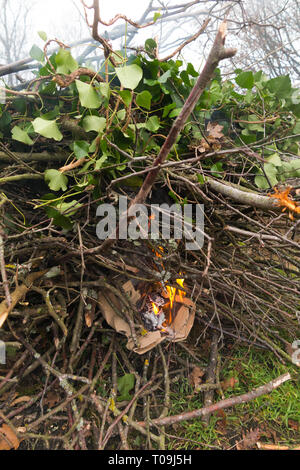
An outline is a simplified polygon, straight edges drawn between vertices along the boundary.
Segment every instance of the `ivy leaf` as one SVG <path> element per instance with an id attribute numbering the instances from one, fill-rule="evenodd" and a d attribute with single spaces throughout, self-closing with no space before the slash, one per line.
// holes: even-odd
<path id="1" fill-rule="evenodd" d="M 61 48 L 55 57 L 55 61 L 57 65 L 57 73 L 67 74 L 74 71 L 78 68 L 78 64 L 77 61 L 72 57 L 71 52 Z"/>
<path id="2" fill-rule="evenodd" d="M 79 80 L 75 80 L 76 86 L 79 94 L 79 98 L 82 106 L 86 108 L 93 109 L 99 108 L 101 104 L 101 100 L 99 96 L 93 86 L 90 84 L 85 83 Z"/>
<path id="3" fill-rule="evenodd" d="M 263 172 L 260 168 L 258 174 L 255 178 L 255 184 L 261 189 L 269 189 L 271 184 L 271 187 L 274 187 L 278 182 L 277 176 L 278 172 L 277 167 L 271 163 L 265 163 L 264 166 L 264 170 L 267 177 L 266 179 Z"/>
<path id="4" fill-rule="evenodd" d="M 222 178 L 223 175 L 220 173 L 218 172 L 223 171 L 223 164 L 222 162 L 218 162 L 213 165 L 212 166 L 210 170 L 211 170 L 211 174 L 216 177 L 221 178 Z"/>
<path id="5" fill-rule="evenodd" d="M 130 91 L 128 90 L 120 90 L 119 93 L 124 102 L 127 107 L 129 106 L 132 100 L 132 95 Z"/>
<path id="6" fill-rule="evenodd" d="M 151 106 L 151 100 L 152 96 L 150 92 L 146 90 L 144 90 L 136 96 L 136 104 L 149 110 L 150 110 Z"/>
<path id="7" fill-rule="evenodd" d="M 46 120 L 38 117 L 32 121 L 32 124 L 35 132 L 47 138 L 52 138 L 57 141 L 61 141 L 63 137 L 63 136 L 59 130 L 57 124 L 55 120 Z"/>
<path id="8" fill-rule="evenodd" d="M 47 34 L 43 31 L 38 31 L 38 34 L 43 41 L 47 41 Z"/>
<path id="9" fill-rule="evenodd" d="M 285 98 L 290 96 L 291 92 L 291 82 L 290 78 L 287 74 L 286 76 L 282 76 L 271 79 L 267 82 L 267 87 L 271 93 L 273 93 L 280 98 Z"/>
<path id="10" fill-rule="evenodd" d="M 160 12 L 156 12 L 154 15 L 153 20 L 155 22 L 161 17 L 161 13 Z"/>
<path id="11" fill-rule="evenodd" d="M 291 166 L 295 172 L 296 177 L 300 177 L 300 160 L 299 158 L 294 160 L 293 160 L 290 162 Z"/>
<path id="12" fill-rule="evenodd" d="M 120 401 L 127 401 L 131 399 L 133 397 L 128 393 L 133 389 L 135 382 L 135 378 L 134 374 L 126 374 L 121 377 L 117 379 L 117 385 L 120 395 L 117 400 Z"/>
<path id="13" fill-rule="evenodd" d="M 28 145 L 33 145 L 34 142 L 32 140 L 29 136 L 26 131 L 22 130 L 19 126 L 15 126 L 12 130 L 12 137 L 13 139 Z"/>
<path id="14" fill-rule="evenodd" d="M 73 200 L 69 202 L 62 201 L 64 202 L 60 202 L 56 205 L 56 209 L 62 214 L 67 211 L 67 214 L 65 215 L 69 216 L 74 215 L 78 209 L 83 205 L 75 200 Z"/>
<path id="15" fill-rule="evenodd" d="M 73 225 L 69 217 L 62 215 L 58 210 L 51 206 L 45 206 L 44 209 L 49 218 L 52 218 L 54 224 L 66 230 L 71 230 Z"/>
<path id="16" fill-rule="evenodd" d="M 254 84 L 254 77 L 252 72 L 250 71 L 246 72 L 243 72 L 238 75 L 235 80 L 236 82 L 241 88 L 252 89 Z"/>
<path id="17" fill-rule="evenodd" d="M 73 144 L 73 148 L 76 158 L 79 159 L 83 158 L 87 156 L 88 156 L 90 144 L 88 142 L 84 141 L 75 141 Z"/>
<path id="18" fill-rule="evenodd" d="M 147 54 L 148 54 L 150 58 L 155 58 L 156 48 L 157 50 L 157 44 L 155 40 L 151 38 L 145 41 L 145 50 Z"/>
<path id="19" fill-rule="evenodd" d="M 98 87 L 100 92 L 102 96 L 108 100 L 109 100 L 110 96 L 110 87 L 108 83 L 99 83 Z"/>
<path id="20" fill-rule="evenodd" d="M 61 191 L 66 191 L 67 187 L 68 180 L 67 176 L 55 169 L 49 169 L 45 171 L 44 176 L 46 182 L 51 190 L 56 191 L 63 190 Z"/>
<path id="21" fill-rule="evenodd" d="M 34 44 L 31 49 L 29 55 L 30 53 L 30 57 L 31 57 L 35 60 L 39 62 L 42 62 L 44 58 L 44 53 L 38 46 Z"/>
<path id="22" fill-rule="evenodd" d="M 156 116 L 151 116 L 146 123 L 145 128 L 152 132 L 156 132 L 159 128 L 160 126 L 160 122 L 158 117 Z"/>
<path id="23" fill-rule="evenodd" d="M 82 123 L 83 127 L 86 132 L 92 131 L 101 132 L 105 129 L 106 125 L 106 120 L 104 117 L 92 116 L 87 116 L 83 119 Z"/>
<path id="24" fill-rule="evenodd" d="M 121 67 L 117 67 L 115 70 L 118 77 L 122 86 L 125 88 L 130 88 L 128 89 L 134 90 L 138 85 L 142 78 L 143 74 L 142 68 L 135 64 L 132 64 L 127 66 Z"/>
<path id="25" fill-rule="evenodd" d="M 268 163 L 272 163 L 274 166 L 279 167 L 282 165 L 282 161 L 279 156 L 278 153 L 274 153 L 266 158 L 266 161 L 267 159 Z"/>

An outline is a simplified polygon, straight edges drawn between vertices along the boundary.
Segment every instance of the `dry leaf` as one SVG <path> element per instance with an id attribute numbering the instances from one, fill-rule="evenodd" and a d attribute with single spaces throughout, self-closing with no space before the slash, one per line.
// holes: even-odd
<path id="1" fill-rule="evenodd" d="M 93 320 L 92 316 L 90 312 L 89 312 L 85 314 L 85 320 L 86 326 L 90 328 L 92 326 Z"/>
<path id="2" fill-rule="evenodd" d="M 237 450 L 245 450 L 253 448 L 260 438 L 261 432 L 259 428 L 257 428 L 254 430 L 250 429 L 246 434 L 242 434 L 243 438 L 241 442 L 237 443 L 236 446 Z"/>
<path id="3" fill-rule="evenodd" d="M 194 389 L 198 389 L 197 388 L 202 382 L 202 378 L 205 372 L 200 368 L 197 366 L 195 366 L 192 371 L 189 377 L 190 382 Z"/>
<path id="4" fill-rule="evenodd" d="M 288 419 L 288 423 L 289 427 L 295 431 L 299 431 L 300 429 L 300 423 L 297 421 L 290 419 Z"/>
<path id="5" fill-rule="evenodd" d="M 16 449 L 19 447 L 19 441 L 13 430 L 7 424 L 3 424 L 0 428 L 0 450 L 9 450 L 13 448 Z"/>
<path id="6" fill-rule="evenodd" d="M 224 126 L 218 124 L 208 123 L 207 127 L 208 137 L 208 138 L 219 139 L 223 138 L 224 136 L 224 134 L 220 131 L 222 131 Z"/>
<path id="7" fill-rule="evenodd" d="M 221 418 L 218 422 L 217 421 L 216 427 L 219 433 L 224 434 L 226 434 L 227 430 L 227 420 L 226 418 L 227 416 L 224 410 L 222 409 L 221 409 L 216 412 L 216 415 Z"/>
<path id="8" fill-rule="evenodd" d="M 45 405 L 46 405 L 50 408 L 51 408 L 55 405 L 60 401 L 60 396 L 54 391 L 49 391 L 46 396 L 44 401 Z"/>
<path id="9" fill-rule="evenodd" d="M 224 391 L 228 389 L 229 388 L 234 388 L 236 383 L 238 383 L 238 379 L 237 379 L 234 377 L 230 377 L 224 380 L 220 383 L 222 388 Z"/>

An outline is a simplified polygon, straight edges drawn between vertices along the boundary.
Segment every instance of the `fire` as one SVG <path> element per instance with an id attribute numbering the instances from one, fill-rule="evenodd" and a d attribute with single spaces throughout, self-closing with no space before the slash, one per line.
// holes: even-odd
<path id="1" fill-rule="evenodd" d="M 155 315 L 158 315 L 159 313 L 159 309 L 155 303 L 153 301 L 152 303 L 153 313 L 154 311 Z"/>
<path id="2" fill-rule="evenodd" d="M 172 322 L 172 314 L 173 310 L 174 302 L 176 298 L 176 295 L 178 295 L 181 302 L 183 302 L 183 297 L 185 296 L 185 292 L 179 288 L 166 285 L 166 287 L 162 282 L 161 284 L 162 289 L 167 293 L 169 299 L 169 303 L 162 309 L 166 310 L 166 306 L 168 309 L 169 315 L 168 323 L 171 324 Z M 158 258 L 162 258 L 164 251 L 163 246 L 159 246 L 155 251 L 153 250 Z M 177 278 L 176 283 L 182 288 L 184 288 L 184 278 Z M 159 309 L 153 301 L 152 303 L 153 312 L 157 315 L 159 314 Z M 161 263 L 162 268 L 165 269 L 162 261 Z"/>

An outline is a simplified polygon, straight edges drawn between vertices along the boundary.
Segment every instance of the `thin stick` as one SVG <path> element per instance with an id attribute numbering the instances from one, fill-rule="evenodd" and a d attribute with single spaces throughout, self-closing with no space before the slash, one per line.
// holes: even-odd
<path id="1" fill-rule="evenodd" d="M 231 407 L 239 404 L 248 402 L 262 395 L 270 393 L 281 385 L 286 381 L 291 379 L 291 375 L 288 373 L 286 373 L 273 380 L 268 383 L 253 390 L 247 393 L 237 396 L 232 397 L 218 402 L 210 406 L 177 415 L 171 416 L 164 418 L 160 418 L 152 420 L 151 424 L 161 426 L 165 426 L 205 416 L 221 409 Z M 139 425 L 144 427 L 148 424 L 145 422 L 138 422 Z"/>

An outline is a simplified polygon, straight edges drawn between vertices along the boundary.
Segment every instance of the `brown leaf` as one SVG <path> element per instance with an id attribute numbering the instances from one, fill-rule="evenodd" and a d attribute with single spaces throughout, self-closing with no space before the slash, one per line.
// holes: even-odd
<path id="1" fill-rule="evenodd" d="M 49 391 L 46 396 L 44 402 L 49 408 L 51 408 L 60 401 L 60 396 L 54 391 Z"/>
<path id="2" fill-rule="evenodd" d="M 227 430 L 227 420 L 226 418 L 227 416 L 224 410 L 222 409 L 221 409 L 216 412 L 216 415 L 221 418 L 218 422 L 217 421 L 216 427 L 219 433 L 224 434 L 226 434 Z"/>
<path id="3" fill-rule="evenodd" d="M 246 434 L 242 434 L 243 439 L 239 442 L 236 445 L 237 450 L 245 450 L 253 448 L 255 444 L 256 444 L 260 437 L 261 433 L 259 427 L 254 430 L 250 429 Z"/>
<path id="4" fill-rule="evenodd" d="M 290 419 L 288 419 L 288 424 L 290 428 L 296 431 L 299 431 L 300 429 L 300 423 L 297 421 Z"/>
<path id="5" fill-rule="evenodd" d="M 208 137 L 212 137 L 214 139 L 220 139 L 224 137 L 224 134 L 220 131 L 222 131 L 224 126 L 217 124 L 212 123 L 208 123 L 207 127 Z"/>
<path id="6" fill-rule="evenodd" d="M 13 448 L 16 449 L 19 447 L 19 441 L 17 437 L 11 427 L 6 424 L 3 424 L 0 429 L 0 450 L 9 450 Z"/>
<path id="7" fill-rule="evenodd" d="M 190 375 L 189 378 L 191 384 L 194 388 L 195 390 L 201 384 L 203 375 L 204 375 L 205 371 L 203 371 L 200 367 L 196 366 L 195 366 Z"/>
<path id="8" fill-rule="evenodd" d="M 228 389 L 229 388 L 234 388 L 236 383 L 238 383 L 238 379 L 234 377 L 230 377 L 225 379 L 221 382 L 221 386 L 224 391 Z"/>

